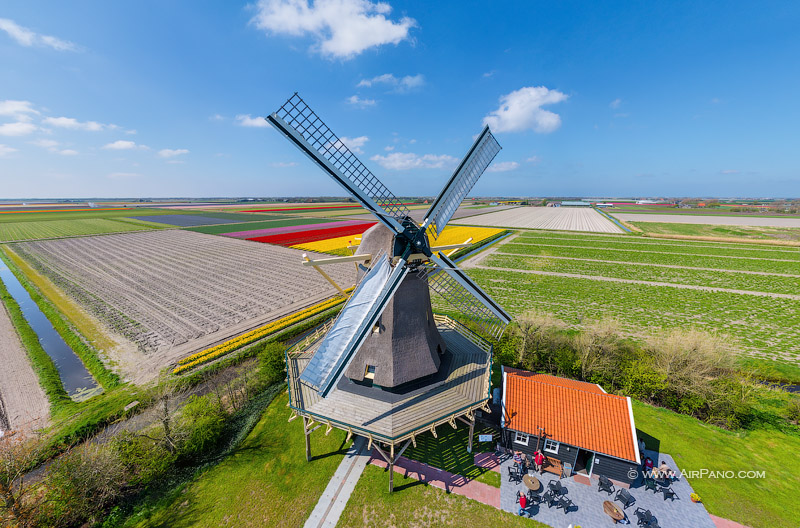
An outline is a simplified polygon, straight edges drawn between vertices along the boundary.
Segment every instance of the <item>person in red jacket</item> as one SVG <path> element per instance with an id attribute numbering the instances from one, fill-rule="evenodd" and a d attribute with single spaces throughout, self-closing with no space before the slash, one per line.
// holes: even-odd
<path id="1" fill-rule="evenodd" d="M 545 458 L 541 451 L 537 451 L 534 457 L 534 463 L 536 467 L 537 472 L 541 473 L 542 472 L 542 468 Z"/>
<path id="2" fill-rule="evenodd" d="M 520 494 L 519 499 L 519 503 L 520 507 L 519 510 L 518 515 L 523 516 L 524 513 L 527 506 L 527 499 L 525 495 L 524 494 Z"/>

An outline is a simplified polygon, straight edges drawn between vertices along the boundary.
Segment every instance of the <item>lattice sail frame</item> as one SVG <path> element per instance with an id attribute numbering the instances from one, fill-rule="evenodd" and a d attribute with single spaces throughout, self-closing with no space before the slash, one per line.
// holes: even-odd
<path id="1" fill-rule="evenodd" d="M 301 135 L 322 157 L 328 161 L 355 187 L 362 190 L 389 215 L 400 222 L 408 216 L 409 210 L 349 149 L 341 140 L 316 114 L 296 92 L 274 113 Z"/>
<path id="2" fill-rule="evenodd" d="M 477 290 L 478 296 L 471 292 L 448 271 L 456 271 L 460 274 L 464 274 L 454 263 L 442 254 L 437 258 L 444 263 L 446 268 L 437 265 L 424 268 L 421 273 L 421 278 L 427 279 L 429 288 L 440 296 L 455 308 L 471 318 L 476 325 L 489 335 L 496 339 L 500 338 L 510 321 L 510 317 L 483 291 L 467 278 L 465 282 Z M 493 305 L 503 316 L 499 316 L 487 306 L 487 301 Z"/>
<path id="3" fill-rule="evenodd" d="M 501 149 L 498 143 L 487 126 L 486 126 L 449 180 L 440 194 L 427 212 L 423 227 L 435 231 L 434 237 L 438 237 L 464 199 Z"/>

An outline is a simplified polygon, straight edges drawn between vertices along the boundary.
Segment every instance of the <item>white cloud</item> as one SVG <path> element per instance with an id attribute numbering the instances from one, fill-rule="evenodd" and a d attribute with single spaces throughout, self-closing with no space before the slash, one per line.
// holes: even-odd
<path id="1" fill-rule="evenodd" d="M 374 3 L 368 0 L 317 0 L 310 4 L 308 0 L 259 0 L 257 4 L 257 12 L 251 21 L 259 28 L 273 34 L 282 34 L 294 36 L 314 35 L 316 42 L 311 49 L 328 58 L 350 59 L 370 48 L 387 44 L 397 44 L 409 38 L 409 30 L 416 25 L 416 21 L 408 17 L 402 17 L 396 22 L 387 18 L 392 9 L 390 5 L 382 2 Z"/>
<path id="2" fill-rule="evenodd" d="M 210 119 L 208 120 L 215 121 L 222 121 L 225 119 L 222 115 L 217 113 L 218 114 L 214 114 L 208 118 Z"/>
<path id="3" fill-rule="evenodd" d="M 499 108 L 485 117 L 483 123 L 490 126 L 496 132 L 518 132 L 531 129 L 539 133 L 551 133 L 561 126 L 561 119 L 559 115 L 541 108 L 543 105 L 554 104 L 566 100 L 569 96 L 556 90 L 551 90 L 543 86 L 537 87 L 525 87 L 505 95 L 501 96 Z"/>
<path id="4" fill-rule="evenodd" d="M 59 154 L 67 156 L 73 156 L 78 154 L 78 151 L 71 149 L 63 149 L 58 152 Z"/>
<path id="5" fill-rule="evenodd" d="M 176 156 L 188 154 L 190 150 L 184 149 L 163 149 L 158 152 L 158 156 L 162 158 L 171 158 Z"/>
<path id="6" fill-rule="evenodd" d="M 345 137 L 341 137 L 339 141 L 347 147 L 354 153 L 363 154 L 361 147 L 365 145 L 370 139 L 366 136 L 360 136 L 353 138 Z"/>
<path id="7" fill-rule="evenodd" d="M 78 51 L 78 46 L 71 42 L 63 40 L 53 36 L 45 35 L 40 35 L 29 29 L 19 25 L 12 20 L 4 18 L 0 18 L 0 30 L 4 31 L 14 40 L 19 44 L 26 47 L 35 46 L 46 46 L 58 51 Z"/>
<path id="8" fill-rule="evenodd" d="M 496 72 L 495 70 L 491 70 L 493 71 L 486 72 L 482 74 L 482 77 L 485 78 L 489 78 L 493 76 Z"/>
<path id="9" fill-rule="evenodd" d="M 17 152 L 18 149 L 2 144 L 0 144 L 0 157 L 3 157 L 7 155 L 12 153 Z"/>
<path id="10" fill-rule="evenodd" d="M 395 150 L 395 147 L 393 146 L 387 146 L 383 148 L 385 149 L 384 150 L 388 152 Z"/>
<path id="11" fill-rule="evenodd" d="M 365 108 L 377 105 L 375 99 L 361 98 L 357 95 L 353 95 L 346 100 L 348 104 L 361 108 Z"/>
<path id="12" fill-rule="evenodd" d="M 487 169 L 487 172 L 504 172 L 513 170 L 519 167 L 519 163 L 512 161 L 508 161 L 504 162 L 500 162 L 491 164 Z"/>
<path id="13" fill-rule="evenodd" d="M 389 73 L 369 79 L 364 79 L 359 82 L 357 87 L 371 87 L 374 85 L 385 85 L 393 88 L 399 92 L 405 92 L 423 86 L 425 83 L 424 75 L 418 74 L 413 76 L 409 75 L 399 78 Z"/>
<path id="14" fill-rule="evenodd" d="M 31 114 L 39 114 L 39 112 L 33 108 L 33 104 L 28 101 L 12 100 L 7 100 L 3 101 L 0 101 L 0 115 L 14 118 L 16 121 L 27 122 L 31 120 Z"/>
<path id="15" fill-rule="evenodd" d="M 48 149 L 52 149 L 58 146 L 59 142 L 54 140 L 44 139 L 39 139 L 31 142 L 31 144 L 39 147 Z"/>
<path id="16" fill-rule="evenodd" d="M 73 118 L 61 117 L 46 117 L 43 121 L 44 124 L 66 129 L 92 131 L 100 131 L 107 128 L 112 129 L 119 128 L 115 125 L 110 124 L 106 125 L 93 121 L 81 122 Z"/>
<path id="17" fill-rule="evenodd" d="M 36 130 L 38 128 L 31 123 L 25 122 L 18 122 L 14 123 L 7 123 L 0 125 L 0 136 L 21 136 L 29 134 Z"/>
<path id="18" fill-rule="evenodd" d="M 541 159 L 539 156 L 535 155 L 526 159 L 526 162 L 535 163 L 537 163 L 542 160 Z"/>
<path id="19" fill-rule="evenodd" d="M 371 157 L 370 159 L 376 162 L 386 169 L 395 170 L 426 169 L 442 169 L 455 167 L 459 160 L 457 158 L 447 155 L 440 155 L 428 154 L 420 156 L 413 153 L 391 153 L 385 156 L 377 155 Z"/>
<path id="20" fill-rule="evenodd" d="M 236 116 L 236 121 L 239 126 L 248 127 L 255 127 L 259 128 L 266 127 L 270 127 L 269 123 L 268 123 L 264 117 L 257 116 L 253 117 L 249 114 L 241 114 Z"/>
<path id="21" fill-rule="evenodd" d="M 295 162 L 275 162 L 270 165 L 273 167 L 280 168 L 284 168 L 293 167 L 297 165 L 297 163 Z"/>
<path id="22" fill-rule="evenodd" d="M 134 141 L 122 140 L 117 140 L 117 141 L 107 144 L 102 147 L 103 149 L 114 150 L 118 150 L 149 149 L 144 145 L 137 145 Z"/>
<path id="23" fill-rule="evenodd" d="M 618 98 L 609 103 L 609 107 L 613 109 L 615 109 L 619 108 L 622 103 L 622 99 Z"/>

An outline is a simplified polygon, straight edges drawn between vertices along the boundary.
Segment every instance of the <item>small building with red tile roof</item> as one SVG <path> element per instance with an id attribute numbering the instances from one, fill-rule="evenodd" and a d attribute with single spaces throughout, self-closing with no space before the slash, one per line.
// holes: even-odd
<path id="1" fill-rule="evenodd" d="M 532 455 L 540 451 L 548 458 L 550 470 L 557 473 L 560 468 L 565 475 L 578 474 L 587 477 L 605 476 L 620 485 L 627 487 L 634 481 L 641 461 L 637 442 L 636 431 L 630 398 L 606 393 L 599 385 L 511 368 L 502 367 L 503 387 L 502 412 L 501 420 L 504 444 L 510 449 Z"/>

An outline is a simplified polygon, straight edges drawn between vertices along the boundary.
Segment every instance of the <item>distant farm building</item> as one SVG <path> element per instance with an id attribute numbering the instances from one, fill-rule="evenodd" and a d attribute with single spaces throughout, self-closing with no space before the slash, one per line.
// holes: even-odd
<path id="1" fill-rule="evenodd" d="M 561 201 L 559 205 L 563 207 L 590 207 L 592 206 L 591 202 L 577 201 Z"/>

